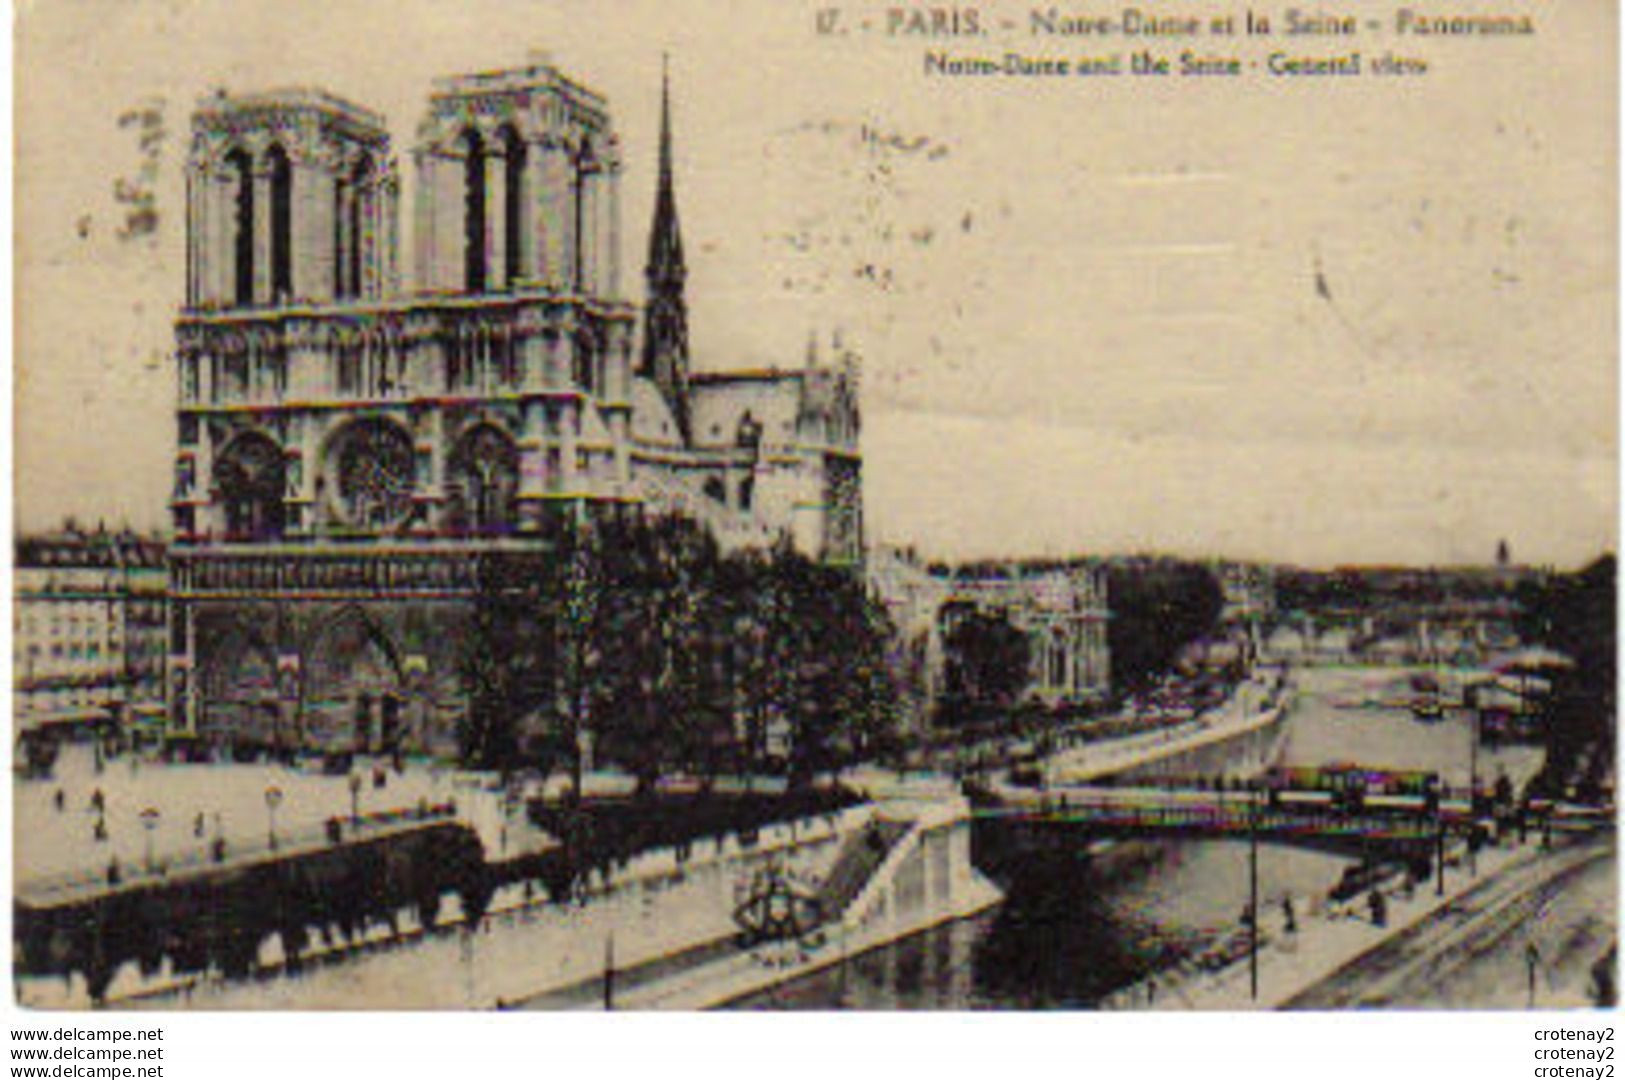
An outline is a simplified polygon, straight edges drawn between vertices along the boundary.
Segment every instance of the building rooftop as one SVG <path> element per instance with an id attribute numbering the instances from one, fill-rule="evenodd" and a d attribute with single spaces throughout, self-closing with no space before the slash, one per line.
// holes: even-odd
<path id="1" fill-rule="evenodd" d="M 602 95 L 560 74 L 550 61 L 538 59 L 526 66 L 436 78 L 432 84 L 433 96 L 437 98 L 470 97 L 539 89 L 556 90 L 601 110 L 607 106 L 607 99 Z"/>
<path id="2" fill-rule="evenodd" d="M 783 370 L 771 367 L 760 367 L 722 371 L 698 371 L 690 373 L 689 380 L 691 384 L 720 384 L 750 381 L 776 381 L 801 378 L 805 376 L 805 370 Z"/>
<path id="3" fill-rule="evenodd" d="M 201 99 L 194 115 L 194 122 L 203 123 L 246 113 L 274 111 L 314 112 L 345 122 L 361 132 L 384 139 L 388 137 L 385 119 L 381 114 L 321 89 L 309 87 L 290 87 L 234 95 L 221 88 Z"/>
<path id="4" fill-rule="evenodd" d="M 59 532 L 16 537 L 14 551 L 16 567 L 159 568 L 165 565 L 168 545 L 161 539 L 127 531 L 111 532 L 104 530 L 85 532 L 69 528 Z"/>

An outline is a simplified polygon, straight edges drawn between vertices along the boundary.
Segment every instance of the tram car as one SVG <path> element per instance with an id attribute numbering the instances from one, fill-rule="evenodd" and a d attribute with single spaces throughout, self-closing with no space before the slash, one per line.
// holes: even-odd
<path id="1" fill-rule="evenodd" d="M 1280 807 L 1324 808 L 1352 812 L 1365 810 L 1407 812 L 1436 809 L 1439 792 L 1439 774 L 1430 771 L 1377 768 L 1354 764 L 1338 763 L 1315 767 L 1275 767 L 1266 772 L 1266 786 L 1271 804 Z"/>

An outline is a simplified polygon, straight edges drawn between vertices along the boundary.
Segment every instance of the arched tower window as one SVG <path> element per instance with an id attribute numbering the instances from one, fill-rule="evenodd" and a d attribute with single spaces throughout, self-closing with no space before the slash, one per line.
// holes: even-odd
<path id="1" fill-rule="evenodd" d="M 271 244 L 272 298 L 282 302 L 292 296 L 292 168 L 285 151 L 279 146 L 273 146 L 269 152 L 271 199 Z"/>
<path id="2" fill-rule="evenodd" d="M 351 187 L 347 178 L 341 175 L 335 178 L 332 221 L 333 225 L 332 241 L 333 247 L 333 290 L 336 300 L 347 297 L 347 265 L 345 257 L 346 208 L 349 202 Z"/>
<path id="3" fill-rule="evenodd" d="M 486 214 L 485 151 L 483 142 L 475 130 L 469 129 L 463 135 L 465 158 L 465 287 L 468 292 L 484 292 L 487 283 L 486 242 Z"/>
<path id="4" fill-rule="evenodd" d="M 281 450 L 269 437 L 254 433 L 246 433 L 232 440 L 217 460 L 214 469 L 214 483 L 225 514 L 227 539 L 239 541 L 266 540 L 280 538 L 284 528 L 284 503 L 285 467 Z"/>
<path id="5" fill-rule="evenodd" d="M 521 212 L 526 160 L 526 145 L 512 126 L 503 127 L 502 136 L 505 152 L 504 259 L 504 281 L 511 286 L 521 273 Z"/>
<path id="6" fill-rule="evenodd" d="M 584 150 L 577 161 L 572 181 L 571 206 L 572 219 L 570 223 L 572 241 L 570 257 L 571 287 L 579 291 L 585 289 L 585 262 L 583 232 L 586 221 L 584 205 L 587 190 L 590 161 Z"/>
<path id="7" fill-rule="evenodd" d="M 1066 687 L 1067 645 L 1064 635 L 1058 628 L 1051 631 L 1048 684 L 1053 688 L 1062 688 Z"/>
<path id="8" fill-rule="evenodd" d="M 246 151 L 240 148 L 232 150 L 226 159 L 229 168 L 235 172 L 237 180 L 234 221 L 234 255 L 235 303 L 240 306 L 252 305 L 254 298 L 254 190 L 252 161 Z"/>
<path id="9" fill-rule="evenodd" d="M 449 523 L 455 531 L 482 534 L 503 533 L 511 530 L 515 520 L 515 499 L 518 483 L 518 453 L 512 439 L 491 424 L 480 424 L 460 439 L 451 456 L 449 466 L 451 493 Z"/>
<path id="10" fill-rule="evenodd" d="M 350 179 L 349 218 L 347 224 L 349 239 L 347 271 L 348 275 L 348 296 L 357 297 L 363 295 L 363 254 L 369 239 L 367 235 L 367 210 L 370 202 L 372 161 L 369 156 L 363 154 L 357 162 Z"/>

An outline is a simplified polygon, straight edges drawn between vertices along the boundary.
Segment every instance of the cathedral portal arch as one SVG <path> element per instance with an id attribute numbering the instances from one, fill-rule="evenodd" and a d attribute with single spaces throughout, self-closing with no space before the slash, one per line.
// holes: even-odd
<path id="1" fill-rule="evenodd" d="M 280 736 L 276 651 L 272 642 L 257 628 L 251 615 L 229 617 L 222 625 L 209 628 L 207 647 L 201 650 L 199 684 L 205 709 L 204 728 L 243 745 L 275 745 Z"/>
<path id="2" fill-rule="evenodd" d="M 359 604 L 347 604 L 312 626 L 304 651 L 304 705 L 306 714 L 319 732 L 319 740 L 330 747 L 374 752 L 396 748 L 404 735 L 407 695 L 403 654 L 385 625 Z"/>

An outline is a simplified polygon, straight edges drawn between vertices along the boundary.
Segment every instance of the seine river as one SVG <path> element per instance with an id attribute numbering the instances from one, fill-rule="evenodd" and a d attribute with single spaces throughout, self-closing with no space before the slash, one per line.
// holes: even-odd
<path id="1" fill-rule="evenodd" d="M 941 927 L 734 1003 L 737 1009 L 862 1009 L 1087 1008 L 1239 927 L 1248 892 L 1247 844 L 1235 841 L 1164 841 L 1124 844 L 1099 856 L 1021 875 L 1009 883 L 1006 901 L 985 914 Z M 1457 712 L 1434 724 L 1419 724 L 1407 711 L 1365 704 L 1403 696 L 1404 678 L 1392 671 L 1328 670 L 1302 671 L 1283 760 L 1290 765 L 1319 765 L 1354 761 L 1373 766 L 1439 771 L 1447 784 L 1465 784 L 1470 770 L 1471 720 Z M 1266 844 L 1259 851 L 1262 924 L 1281 920 L 1282 899 L 1322 896 L 1336 883 L 1349 859 Z M 1483 749 L 1478 757 L 1480 775 L 1491 781 L 1502 771 L 1518 782 L 1538 768 L 1540 752 L 1527 748 Z"/>

